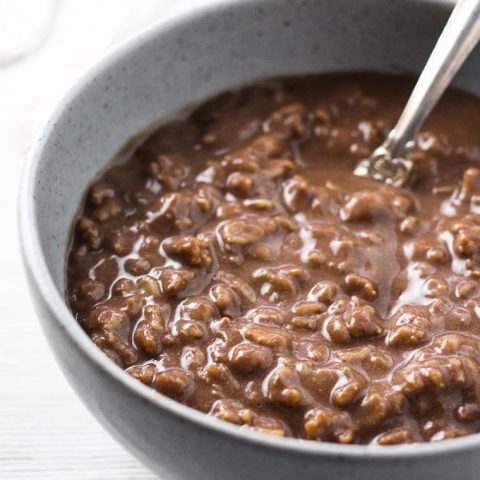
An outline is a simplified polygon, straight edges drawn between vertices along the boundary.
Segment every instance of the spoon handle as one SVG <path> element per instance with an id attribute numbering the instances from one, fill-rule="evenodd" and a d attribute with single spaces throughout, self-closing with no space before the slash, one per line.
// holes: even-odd
<path id="1" fill-rule="evenodd" d="M 396 125 L 389 135 L 382 147 L 389 152 L 393 158 L 400 157 L 412 145 L 412 141 L 433 108 L 480 38 L 480 0 L 460 0 L 453 11 L 429 58 L 427 63 Z"/>

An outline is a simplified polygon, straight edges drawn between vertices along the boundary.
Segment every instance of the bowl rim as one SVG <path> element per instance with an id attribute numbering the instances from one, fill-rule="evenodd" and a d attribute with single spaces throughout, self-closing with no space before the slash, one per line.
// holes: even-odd
<path id="1" fill-rule="evenodd" d="M 162 395 L 133 378 L 109 359 L 88 337 L 75 320 L 63 297 L 57 289 L 50 273 L 42 250 L 35 212 L 34 192 L 38 169 L 41 165 L 47 140 L 56 127 L 57 120 L 61 118 L 72 102 L 96 77 L 101 75 L 124 57 L 131 54 L 159 35 L 168 35 L 169 31 L 198 20 L 205 15 L 214 15 L 222 9 L 242 4 L 258 4 L 258 0 L 208 0 L 202 4 L 163 20 L 129 38 L 105 54 L 70 87 L 47 118 L 36 137 L 23 166 L 18 203 L 18 222 L 21 252 L 26 273 L 53 317 L 57 327 L 61 328 L 79 350 L 105 374 L 110 376 L 132 394 L 174 416 L 217 434 L 229 437 L 236 441 L 290 453 L 322 457 L 329 456 L 362 459 L 406 459 L 437 456 L 480 447 L 480 433 L 434 443 L 424 443 L 388 446 L 372 445 L 343 445 L 292 438 L 280 438 L 236 426 L 207 415 Z M 411 4 L 424 3 L 451 8 L 454 0 L 409 0 Z"/>

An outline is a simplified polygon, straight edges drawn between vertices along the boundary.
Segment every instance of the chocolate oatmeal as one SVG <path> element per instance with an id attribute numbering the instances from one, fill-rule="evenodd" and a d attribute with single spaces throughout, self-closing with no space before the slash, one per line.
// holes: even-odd
<path id="1" fill-rule="evenodd" d="M 448 439 L 480 431 L 480 100 L 460 91 L 449 90 L 417 139 L 414 176 L 408 188 L 397 189 L 351 175 L 355 164 L 380 144 L 397 118 L 414 82 L 410 78 L 361 73 L 316 76 L 273 80 L 221 95 L 198 108 L 188 117 L 162 126 L 122 161 L 111 166 L 90 187 L 74 228 L 67 269 L 67 298 L 75 316 L 92 341 L 129 374 L 159 392 L 214 417 L 256 431 L 326 442 L 388 445 Z"/>

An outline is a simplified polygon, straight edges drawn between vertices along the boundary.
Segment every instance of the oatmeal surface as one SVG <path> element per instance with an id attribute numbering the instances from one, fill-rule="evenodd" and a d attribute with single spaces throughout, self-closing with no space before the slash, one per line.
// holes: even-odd
<path id="1" fill-rule="evenodd" d="M 162 126 L 132 152 L 106 170 L 90 186 L 73 229 L 67 267 L 67 298 L 73 313 L 93 342 L 132 376 L 161 393 L 212 416 L 256 431 L 319 441 L 384 445 L 439 440 L 480 432 L 480 100 L 465 93 L 449 90 L 417 139 L 414 176 L 408 188 L 396 189 L 351 175 L 355 164 L 380 144 L 396 120 L 414 82 L 406 77 L 359 73 L 276 79 L 222 95 L 205 103 L 185 118 Z"/>

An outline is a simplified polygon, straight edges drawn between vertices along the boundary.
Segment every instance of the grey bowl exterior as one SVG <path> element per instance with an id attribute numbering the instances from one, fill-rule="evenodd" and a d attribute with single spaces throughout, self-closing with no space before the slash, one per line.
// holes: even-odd
<path id="1" fill-rule="evenodd" d="M 477 479 L 480 468 L 480 434 L 434 444 L 382 448 L 377 446 L 345 446 L 276 438 L 248 431 L 208 417 L 166 398 L 132 379 L 103 355 L 78 326 L 64 302 L 64 264 L 69 228 L 87 183 L 121 147 L 124 141 L 160 118 L 167 118 L 182 108 L 220 91 L 264 77 L 285 74 L 344 70 L 419 71 L 452 8 L 449 3 L 427 0 L 213 0 L 186 14 L 143 33 L 108 55 L 73 88 L 48 121 L 35 145 L 24 172 L 20 202 L 20 227 L 24 260 L 33 298 L 47 339 L 66 377 L 90 410 L 111 434 L 134 455 L 165 479 L 188 480 L 258 479 L 262 480 L 313 479 L 334 478 L 340 480 L 420 479 L 457 480 Z M 456 83 L 473 92 L 480 92 L 480 54 L 477 50 L 462 71 Z"/>

